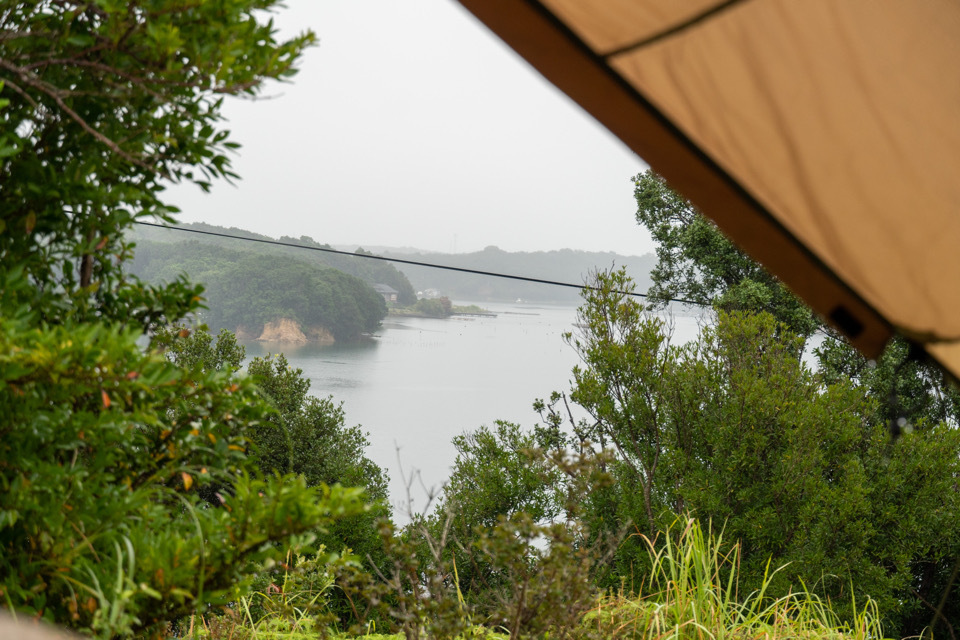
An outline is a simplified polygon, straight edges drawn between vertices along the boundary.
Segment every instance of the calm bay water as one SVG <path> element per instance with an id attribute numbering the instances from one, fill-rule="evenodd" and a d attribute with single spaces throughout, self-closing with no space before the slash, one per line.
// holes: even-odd
<path id="1" fill-rule="evenodd" d="M 301 346 L 246 342 L 248 358 L 280 351 L 311 380 L 311 394 L 323 397 L 330 395 L 343 404 L 348 424 L 360 424 L 369 435 L 368 457 L 389 471 L 391 495 L 399 521 L 405 521 L 406 497 L 409 492 L 415 510 L 423 510 L 429 491 L 439 491 L 456 457 L 451 437 L 501 419 L 530 427 L 540 420 L 531 405 L 536 398 L 548 398 L 552 391 L 567 391 L 577 356 L 563 340 L 562 333 L 574 330 L 576 307 L 519 304 L 503 305 L 484 303 L 498 317 L 455 317 L 443 320 L 418 318 L 388 317 L 374 339 L 355 345 Z M 697 317 L 678 316 L 674 317 L 674 343 L 686 342 L 697 334 Z"/>

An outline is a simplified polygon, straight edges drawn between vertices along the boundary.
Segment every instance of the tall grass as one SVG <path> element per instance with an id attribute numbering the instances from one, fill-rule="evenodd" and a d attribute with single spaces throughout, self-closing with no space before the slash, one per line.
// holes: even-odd
<path id="1" fill-rule="evenodd" d="M 869 599 L 860 607 L 854 602 L 855 618 L 849 623 L 842 622 L 825 603 L 805 588 L 777 598 L 768 596 L 767 591 L 773 575 L 783 567 L 771 572 L 769 562 L 761 587 L 740 599 L 738 591 L 740 545 L 724 546 L 722 534 L 714 535 L 692 519 L 687 519 L 678 537 L 668 530 L 660 544 L 644 536 L 653 569 L 644 583 L 641 596 L 628 598 L 621 594 L 603 597 L 584 620 L 584 626 L 598 636 L 650 640 L 775 640 L 791 638 L 812 639 L 880 640 L 883 636 L 875 603 Z"/>
<path id="2" fill-rule="evenodd" d="M 334 579 L 321 563 L 297 555 L 295 564 L 300 569 L 292 572 L 293 555 L 288 551 L 284 567 L 283 579 L 279 585 L 270 582 L 264 591 L 258 591 L 238 597 L 235 608 L 230 609 L 230 613 L 219 616 L 198 616 L 192 619 L 186 637 L 198 640 L 305 640 L 317 638 L 326 630 L 322 623 L 329 617 L 320 615 L 330 590 L 334 585 Z M 303 569 L 308 566 L 314 570 L 308 571 L 305 579 Z"/>
<path id="3" fill-rule="evenodd" d="M 642 583 L 640 596 L 620 594 L 600 596 L 593 607 L 574 628 L 551 628 L 541 637 L 546 640 L 594 640 L 610 638 L 637 640 L 880 640 L 884 639 L 875 603 L 869 599 L 860 606 L 853 602 L 854 619 L 844 622 L 825 603 L 804 587 L 787 595 L 772 598 L 767 591 L 772 579 L 782 567 L 771 571 L 769 563 L 760 589 L 742 596 L 739 591 L 740 546 L 724 544 L 722 533 L 716 534 L 687 518 L 655 541 L 645 537 L 652 569 Z M 285 583 L 281 594 L 257 594 L 284 604 L 258 620 L 250 615 L 248 599 L 239 600 L 244 613 L 230 624 L 205 625 L 196 636 L 216 640 L 304 640 L 327 630 L 332 638 L 343 639 L 351 636 L 315 625 L 308 612 L 317 600 L 333 583 L 324 583 L 319 590 L 300 594 Z M 471 626 L 463 637 L 504 640 L 507 630 Z M 361 637 L 371 640 L 399 640 L 403 636 L 373 634 Z M 519 638 L 540 637 L 521 634 Z"/>

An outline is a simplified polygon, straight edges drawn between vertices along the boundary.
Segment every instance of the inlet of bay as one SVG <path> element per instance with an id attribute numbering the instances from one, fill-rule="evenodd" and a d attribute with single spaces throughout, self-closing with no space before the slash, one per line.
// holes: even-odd
<path id="1" fill-rule="evenodd" d="M 579 362 L 577 354 L 562 340 L 565 332 L 576 331 L 576 307 L 569 306 L 482 303 L 497 317 L 455 316 L 446 320 L 388 316 L 373 339 L 356 344 L 324 346 L 245 342 L 248 357 L 284 352 L 291 366 L 302 369 L 311 382 L 311 394 L 322 397 L 331 396 L 343 405 L 348 425 L 360 424 L 369 435 L 368 457 L 388 471 L 391 480 L 390 491 L 398 522 L 406 522 L 411 505 L 414 512 L 424 510 L 429 494 L 441 490 L 457 454 L 450 440 L 456 435 L 504 419 L 529 428 L 540 420 L 531 407 L 536 398 L 547 399 L 552 391 L 569 391 L 572 367 Z M 671 316 L 674 329 L 673 343 L 679 344 L 697 336 L 699 318 L 678 313 Z"/>

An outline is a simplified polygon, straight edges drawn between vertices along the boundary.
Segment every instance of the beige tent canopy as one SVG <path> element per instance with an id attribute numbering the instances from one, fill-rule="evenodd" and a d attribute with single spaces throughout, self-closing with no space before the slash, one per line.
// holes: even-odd
<path id="1" fill-rule="evenodd" d="M 460 0 L 471 11 L 550 80 L 607 127 L 720 226 L 739 245 L 777 275 L 869 356 L 876 357 L 895 330 L 920 344 L 955 377 L 960 377 L 960 26 L 960 4 L 954 0 L 726 0 Z"/>

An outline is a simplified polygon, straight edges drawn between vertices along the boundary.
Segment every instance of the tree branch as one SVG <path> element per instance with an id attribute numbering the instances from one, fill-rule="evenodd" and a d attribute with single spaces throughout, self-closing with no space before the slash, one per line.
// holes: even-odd
<path id="1" fill-rule="evenodd" d="M 68 117 L 73 120 L 85 131 L 120 157 L 127 161 L 151 172 L 158 173 L 164 177 L 170 179 L 167 174 L 158 170 L 149 164 L 125 151 L 114 141 L 93 127 L 88 122 L 65 103 L 60 90 L 34 77 L 28 72 L 4 59 L 0 58 L 0 67 L 17 74 L 24 83 L 49 96 Z"/>

